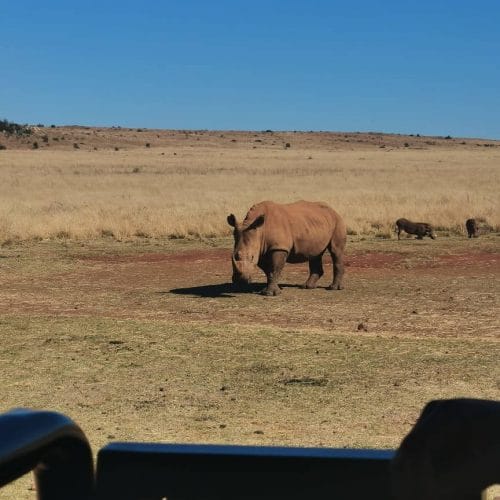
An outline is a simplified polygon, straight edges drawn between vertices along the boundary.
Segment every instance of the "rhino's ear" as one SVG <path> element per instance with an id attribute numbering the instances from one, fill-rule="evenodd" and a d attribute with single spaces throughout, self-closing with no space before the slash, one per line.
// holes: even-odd
<path id="1" fill-rule="evenodd" d="M 266 217 L 262 214 L 253 221 L 246 229 L 247 230 L 255 229 L 263 225 L 265 218 Z"/>
<path id="2" fill-rule="evenodd" d="M 235 214 L 231 214 L 227 217 L 227 221 L 230 226 L 235 227 L 236 227 L 236 219 L 234 215 Z"/>

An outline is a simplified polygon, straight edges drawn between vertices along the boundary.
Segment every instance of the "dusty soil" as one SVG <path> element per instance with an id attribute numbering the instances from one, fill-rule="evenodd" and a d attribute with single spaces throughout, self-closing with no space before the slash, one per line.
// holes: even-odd
<path id="1" fill-rule="evenodd" d="M 348 447 L 396 447 L 429 399 L 464 396 L 500 399 L 499 342 L 500 251 L 497 234 L 471 241 L 459 237 L 430 240 L 349 241 L 345 290 L 334 292 L 325 290 L 332 267 L 325 257 L 325 275 L 316 290 L 298 289 L 308 273 L 306 265 L 286 265 L 281 296 L 270 298 L 259 295 L 264 275 L 256 275 L 256 285 L 245 294 L 231 287 L 230 241 L 141 241 L 45 242 L 8 245 L 0 248 L 0 359 L 2 366 L 2 411 L 18 406 L 52 409 L 69 415 L 85 430 L 94 450 L 114 440 Z M 0 492 L 0 498 L 33 498 L 29 477 Z"/>
<path id="2" fill-rule="evenodd" d="M 480 244 L 469 250 L 463 246 L 453 249 L 437 244 L 407 240 L 398 244 L 390 243 L 366 251 L 361 243 L 355 244 L 346 260 L 345 290 L 338 292 L 326 291 L 332 271 L 330 259 L 324 256 L 325 274 L 316 290 L 303 290 L 298 287 L 307 278 L 307 265 L 287 265 L 283 276 L 282 295 L 276 298 L 265 298 L 258 293 L 266 279 L 259 270 L 255 276 L 255 284 L 243 292 L 235 290 L 229 282 L 231 273 L 230 248 L 187 248 L 164 252 L 153 250 L 145 252 L 138 248 L 132 253 L 114 253 L 111 247 L 104 253 L 89 252 L 88 248 L 73 246 L 65 250 L 62 259 L 68 269 L 46 272 L 24 275 L 3 273 L 3 287 L 0 293 L 0 312 L 6 314 L 25 314 L 87 316 L 195 321 L 201 320 L 219 324 L 236 323 L 308 328 L 326 328 L 338 331 L 354 331 L 363 322 L 363 331 L 391 335 L 421 335 L 490 337 L 498 333 L 497 311 L 500 268 L 500 252 L 494 251 L 494 247 L 482 248 Z M 5 255 L 4 263 L 15 261 L 16 255 Z M 41 259 L 51 260 L 50 252 Z"/>

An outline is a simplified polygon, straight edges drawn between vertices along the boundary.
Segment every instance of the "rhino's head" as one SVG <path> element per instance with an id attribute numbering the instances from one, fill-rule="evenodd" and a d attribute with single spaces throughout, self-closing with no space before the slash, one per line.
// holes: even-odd
<path id="1" fill-rule="evenodd" d="M 233 273 L 232 278 L 233 284 L 240 285 L 245 285 L 251 283 L 251 276 L 256 267 L 259 260 L 261 245 L 262 233 L 260 229 L 264 222 L 264 215 L 259 216 L 249 223 L 239 224 L 234 215 L 230 214 L 227 218 L 228 224 L 234 228 L 233 234 L 235 243 L 232 258 Z"/>

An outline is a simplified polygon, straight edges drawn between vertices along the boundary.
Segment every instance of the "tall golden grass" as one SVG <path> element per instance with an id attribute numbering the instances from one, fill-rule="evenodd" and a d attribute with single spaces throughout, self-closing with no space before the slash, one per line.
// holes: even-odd
<path id="1" fill-rule="evenodd" d="M 455 233 L 464 233 L 464 220 L 477 216 L 497 232 L 500 228 L 499 192 L 500 182 L 500 148 L 379 149 L 330 150 L 326 147 L 293 149 L 240 146 L 197 147 L 177 145 L 169 147 L 138 148 L 116 151 L 9 150 L 0 152 L 0 241 L 65 237 L 79 239 L 91 239 L 111 235 L 119 239 L 138 237 L 216 237 L 230 234 L 225 216 L 232 212 L 242 218 L 251 205 L 266 198 L 285 203 L 300 199 L 327 201 L 344 217 L 350 233 L 390 237 L 396 219 L 400 217 L 429 222 L 439 229 Z"/>

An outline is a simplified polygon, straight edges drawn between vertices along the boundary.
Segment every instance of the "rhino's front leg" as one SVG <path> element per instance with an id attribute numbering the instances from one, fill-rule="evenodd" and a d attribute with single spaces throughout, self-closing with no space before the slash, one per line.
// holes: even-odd
<path id="1" fill-rule="evenodd" d="M 278 284 L 281 273 L 286 262 L 287 256 L 288 255 L 286 251 L 278 250 L 274 250 L 271 254 L 269 265 L 266 271 L 267 281 L 267 286 L 263 289 L 261 293 L 267 296 L 275 296 L 280 294 L 281 290 Z"/>

